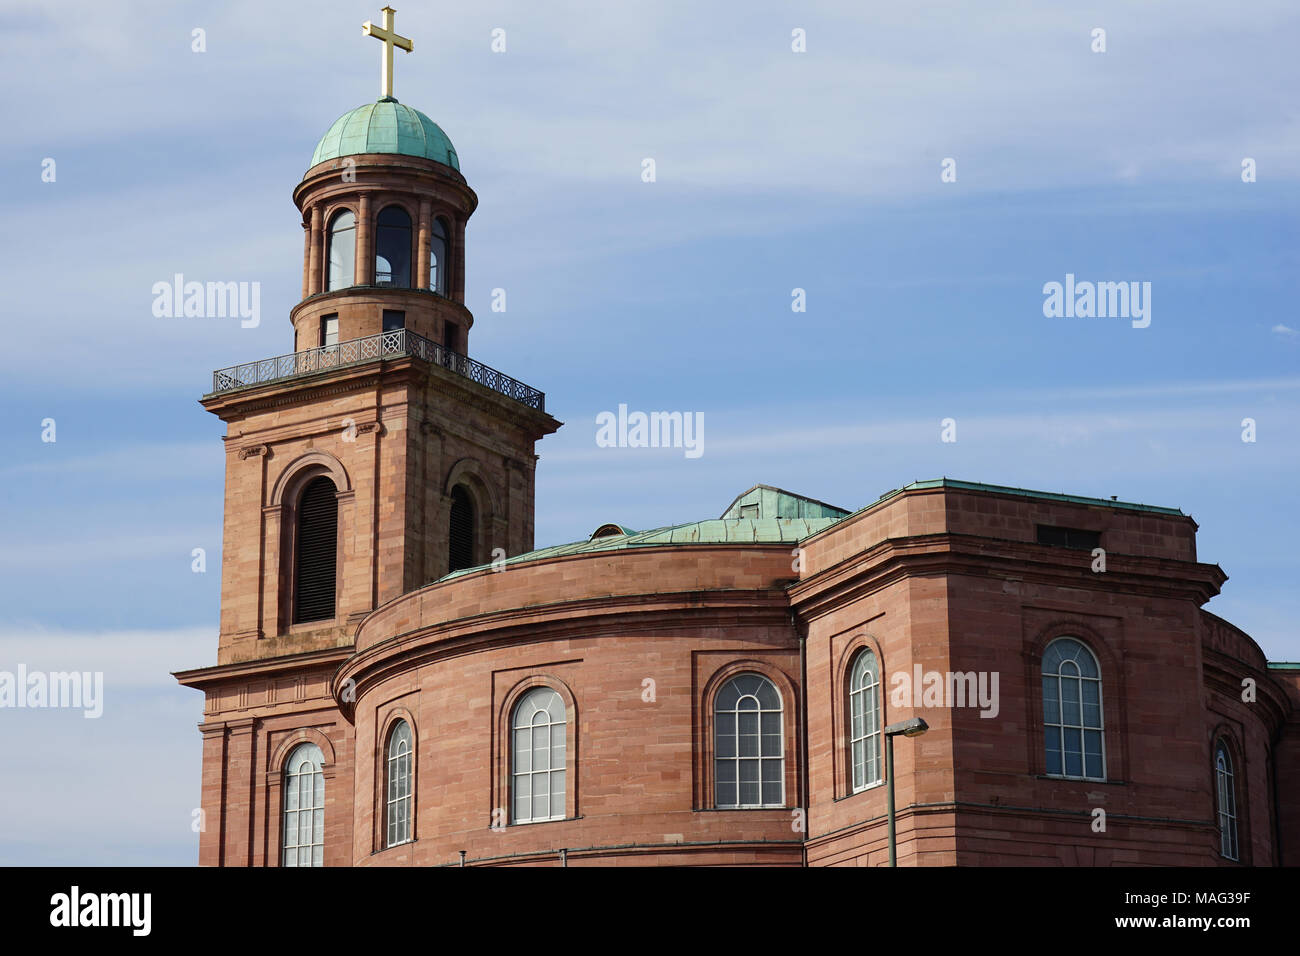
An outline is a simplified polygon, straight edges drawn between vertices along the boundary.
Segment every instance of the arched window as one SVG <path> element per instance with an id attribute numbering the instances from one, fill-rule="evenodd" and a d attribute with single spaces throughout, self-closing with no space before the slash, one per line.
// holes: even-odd
<path id="1" fill-rule="evenodd" d="M 337 490 L 332 480 L 324 475 L 309 481 L 299 499 L 296 517 L 295 581 L 293 623 L 333 619 L 335 615 L 336 562 L 337 542 Z"/>
<path id="2" fill-rule="evenodd" d="M 565 705 L 560 695 L 550 687 L 537 687 L 527 692 L 516 705 L 512 721 L 511 762 L 513 823 L 525 823 L 564 819 L 566 812 L 565 774 L 567 721 Z"/>
<path id="3" fill-rule="evenodd" d="M 429 288 L 433 291 L 445 296 L 447 292 L 449 276 L 449 231 L 445 220 L 437 216 L 433 221 L 431 226 Z"/>
<path id="4" fill-rule="evenodd" d="M 391 847 L 411 840 L 412 778 L 412 737 L 410 728 L 405 720 L 399 720 L 394 725 L 389 735 L 386 766 L 386 787 L 387 791 L 386 808 L 387 839 L 386 846 Z"/>
<path id="5" fill-rule="evenodd" d="M 328 290 L 332 291 L 352 286 L 355 279 L 356 223 L 354 214 L 350 211 L 341 211 L 333 217 L 329 231 L 329 248 L 328 252 L 329 270 Z"/>
<path id="6" fill-rule="evenodd" d="M 850 675 L 849 692 L 851 723 L 850 742 L 852 774 L 852 791 L 856 792 L 881 781 L 880 751 L 881 735 L 879 670 L 875 654 L 870 649 L 863 649 L 857 656 Z"/>
<path id="7" fill-rule="evenodd" d="M 315 743 L 302 743 L 292 750 L 284 766 L 284 796 L 282 854 L 282 866 L 323 866 L 324 781 L 323 770 L 323 754 Z"/>
<path id="8" fill-rule="evenodd" d="M 753 673 L 737 675 L 722 686 L 716 695 L 714 709 L 715 806 L 721 808 L 783 807 L 785 803 L 784 788 L 784 753 L 782 700 L 775 686 L 765 677 Z"/>
<path id="9" fill-rule="evenodd" d="M 411 245 L 411 222 L 409 214 L 401 206 L 388 206 L 378 214 L 376 234 L 375 285 L 389 285 L 406 288 L 410 287 Z"/>
<path id="10" fill-rule="evenodd" d="M 1043 653 L 1042 670 L 1046 772 L 1051 775 L 1100 780 L 1105 779 L 1104 735 L 1102 708 L 1102 682 L 1097 660 L 1089 648 L 1076 639 L 1067 637 L 1053 640 Z"/>
<path id="11" fill-rule="evenodd" d="M 1215 765 L 1216 773 L 1217 809 L 1220 835 L 1221 853 L 1226 859 L 1239 860 L 1235 784 L 1235 779 L 1230 751 L 1225 741 L 1221 738 L 1216 745 Z"/>
<path id="12" fill-rule="evenodd" d="M 473 501 L 468 492 L 463 486 L 457 485 L 452 489 L 449 519 L 449 572 L 475 566 L 474 522 L 475 518 Z"/>

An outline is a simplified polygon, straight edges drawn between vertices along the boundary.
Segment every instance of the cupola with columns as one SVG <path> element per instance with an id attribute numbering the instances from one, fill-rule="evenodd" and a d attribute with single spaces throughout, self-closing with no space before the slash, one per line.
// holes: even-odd
<path id="1" fill-rule="evenodd" d="M 412 50 L 412 41 L 395 33 L 393 8 L 385 8 L 382 28 L 366 22 L 363 31 L 384 41 L 381 99 L 352 110 L 335 121 L 316 146 L 309 168 L 294 192 L 294 201 L 302 212 L 305 235 L 302 300 L 291 312 L 298 350 L 404 327 L 455 352 L 466 352 L 472 317 L 464 305 L 464 229 L 479 200 L 461 173 L 455 149 L 442 129 L 428 116 L 397 101 L 393 94 L 392 49 Z"/>

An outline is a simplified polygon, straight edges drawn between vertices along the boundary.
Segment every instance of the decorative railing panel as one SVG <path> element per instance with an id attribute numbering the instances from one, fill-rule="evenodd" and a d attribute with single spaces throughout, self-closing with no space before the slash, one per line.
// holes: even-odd
<path id="1" fill-rule="evenodd" d="M 217 370 L 213 374 L 213 393 L 221 393 L 287 379 L 330 369 L 392 357 L 411 356 L 427 363 L 437 365 L 537 410 L 544 411 L 544 393 L 464 355 L 452 351 L 411 331 L 403 329 L 391 331 Z"/>

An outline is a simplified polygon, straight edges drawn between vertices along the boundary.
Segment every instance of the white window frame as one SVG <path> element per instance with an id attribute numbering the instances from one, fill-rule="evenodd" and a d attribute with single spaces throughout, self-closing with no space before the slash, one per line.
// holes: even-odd
<path id="1" fill-rule="evenodd" d="M 393 847 L 412 841 L 413 794 L 412 790 L 413 768 L 413 734 L 407 720 L 400 719 L 395 721 L 389 731 L 386 752 L 385 790 L 386 794 L 385 814 L 386 834 L 386 847 Z"/>
<path id="2" fill-rule="evenodd" d="M 510 726 L 509 752 L 510 756 L 510 786 L 509 793 L 510 819 L 513 824 L 528 824 L 567 819 L 567 789 L 570 782 L 567 778 L 568 743 L 567 739 L 568 711 L 564 698 L 553 687 L 542 685 L 527 690 L 514 705 Z M 534 743 L 536 733 L 544 729 L 547 737 L 546 766 L 542 768 L 535 766 L 538 751 Z M 539 780 L 543 782 L 547 796 L 547 815 L 535 815 L 536 803 L 534 798 Z M 527 767 L 523 766 L 519 744 L 519 732 L 527 732 L 529 740 Z M 528 814 L 519 813 L 521 783 L 528 786 Z M 558 705 L 561 716 L 557 721 L 553 712 L 553 705 Z M 553 787 L 557 777 L 560 784 L 558 795 Z M 560 742 L 557 759 L 557 734 Z"/>
<path id="3" fill-rule="evenodd" d="M 357 238 L 359 234 L 357 216 L 349 209 L 343 209 L 335 213 L 331 218 L 327 232 L 326 265 L 326 291 L 336 291 L 348 288 L 355 284 L 355 268 L 357 249 Z M 344 239 L 343 233 L 347 233 L 351 248 L 351 262 L 340 261 L 344 258 L 336 253 L 336 239 Z M 351 226 L 339 227 L 339 221 L 345 216 L 351 217 Z M 338 271 L 339 284 L 335 284 L 336 271 Z M 343 252 L 342 247 L 338 247 L 337 252 Z"/>
<path id="4" fill-rule="evenodd" d="M 784 756 L 786 740 L 783 696 L 773 681 L 758 672 L 746 672 L 732 676 L 720 686 L 714 696 L 713 757 L 714 809 L 763 809 L 786 808 L 785 770 Z M 718 703 L 724 691 L 734 683 L 745 678 L 757 678 L 767 685 L 776 696 L 777 708 L 765 708 L 755 693 L 741 693 L 732 708 L 722 709 Z M 741 713 L 758 713 L 758 756 L 742 756 L 740 752 L 740 717 Z M 742 762 L 758 762 L 759 803 L 741 803 L 741 772 Z M 779 753 L 774 755 L 763 753 L 763 715 L 774 715 L 780 731 Z M 763 768 L 768 763 L 777 763 L 780 791 L 778 802 L 763 802 Z M 723 803 L 720 798 L 719 767 L 729 763 L 734 769 L 736 803 Z M 724 736 L 719 718 L 723 716 L 731 716 L 731 755 L 719 756 L 719 742 Z M 748 699 L 753 700 L 757 708 L 742 708 L 741 704 Z"/>
<path id="5" fill-rule="evenodd" d="M 1061 636 L 1048 643 L 1040 660 L 1041 692 L 1043 696 L 1044 752 L 1045 769 L 1048 776 L 1073 780 L 1106 781 L 1107 774 L 1104 698 L 1104 687 L 1100 662 L 1096 655 L 1086 643 L 1074 636 Z M 1064 659 L 1057 664 L 1057 670 L 1049 674 L 1043 662 L 1052 646 L 1066 642 L 1076 644 L 1089 656 L 1096 671 L 1097 677 L 1084 676 L 1073 659 Z M 1066 680 L 1078 683 L 1079 723 L 1065 723 L 1063 687 Z M 1079 731 L 1081 774 L 1069 774 L 1066 756 L 1066 730 Z M 1084 714 L 1084 681 L 1096 684 L 1098 722 L 1096 726 L 1086 724 Z M 1098 732 L 1100 740 L 1100 775 L 1088 774 L 1087 731 Z M 1048 680 L 1056 680 L 1056 721 L 1048 721 L 1046 711 L 1046 688 Z M 1059 745 L 1060 771 L 1054 772 L 1046 766 L 1048 741 L 1053 735 Z M 1067 665 L 1073 669 L 1074 673 L 1062 673 Z"/>
<path id="6" fill-rule="evenodd" d="M 306 741 L 293 748 L 284 764 L 281 833 L 281 865 L 286 867 L 323 866 L 324 830 L 324 797 L 323 754 L 317 744 Z"/>
<path id="7" fill-rule="evenodd" d="M 880 667 L 875 653 L 869 648 L 864 648 L 856 655 L 850 677 L 850 746 L 849 750 L 851 793 L 857 793 L 883 783 L 881 752 L 883 733 L 881 717 L 880 680 Z"/>
<path id="8" fill-rule="evenodd" d="M 1220 853 L 1226 860 L 1239 861 L 1240 857 L 1235 776 L 1231 750 L 1223 738 L 1218 738 L 1215 749 L 1216 802 L 1216 809 L 1220 839 Z"/>

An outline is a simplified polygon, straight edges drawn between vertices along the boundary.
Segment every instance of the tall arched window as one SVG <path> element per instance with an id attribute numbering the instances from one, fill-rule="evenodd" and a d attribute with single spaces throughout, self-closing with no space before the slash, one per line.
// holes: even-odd
<path id="1" fill-rule="evenodd" d="M 753 673 L 737 675 L 719 689 L 714 705 L 715 806 L 721 808 L 783 807 L 785 803 L 784 786 L 784 753 L 782 700 L 775 686 L 766 677 Z"/>
<path id="2" fill-rule="evenodd" d="M 565 704 L 559 693 L 548 687 L 537 687 L 525 693 L 514 709 L 510 755 L 512 788 L 512 822 L 525 823 L 564 819 L 566 812 L 566 744 L 567 724 Z"/>
<path id="3" fill-rule="evenodd" d="M 1074 638 L 1062 637 L 1051 642 L 1043 653 L 1042 676 L 1046 770 L 1050 775 L 1101 780 L 1105 778 L 1104 731 L 1102 708 L 1102 683 L 1098 663 L 1090 649 Z"/>
<path id="4" fill-rule="evenodd" d="M 1221 738 L 1216 744 L 1215 765 L 1216 773 L 1217 809 L 1220 837 L 1221 853 L 1226 859 L 1239 860 L 1236 805 L 1235 779 L 1230 751 L 1225 741 Z"/>
<path id="5" fill-rule="evenodd" d="M 439 217 L 435 217 L 431 226 L 429 286 L 431 290 L 445 296 L 447 292 L 449 276 L 449 232 L 446 221 Z"/>
<path id="6" fill-rule="evenodd" d="M 293 616 L 294 624 L 335 618 L 336 559 L 337 553 L 337 490 L 332 480 L 324 475 L 311 480 L 303 490 L 297 508 Z"/>
<path id="7" fill-rule="evenodd" d="M 474 554 L 475 550 L 474 533 L 474 508 L 473 501 L 468 492 L 463 486 L 457 485 L 452 489 L 449 519 L 449 572 L 475 566 Z"/>
<path id="8" fill-rule="evenodd" d="M 342 211 L 334 216 L 330 224 L 328 257 L 329 265 L 328 290 L 332 291 L 352 286 L 355 279 L 356 223 L 354 214 L 350 211 Z"/>
<path id="9" fill-rule="evenodd" d="M 386 769 L 386 819 L 387 837 L 386 846 L 391 847 L 411 840 L 412 780 L 412 736 L 410 728 L 405 720 L 399 720 L 393 726 L 388 739 Z"/>
<path id="10" fill-rule="evenodd" d="M 315 743 L 302 743 L 293 749 L 285 763 L 283 780 L 284 798 L 282 848 L 282 865 L 287 867 L 298 866 L 323 866 L 324 781 L 323 770 L 323 754 Z"/>
<path id="11" fill-rule="evenodd" d="M 849 692 L 851 722 L 850 737 L 852 776 L 852 790 L 856 792 L 881 781 L 880 753 L 881 735 L 879 680 L 879 670 L 875 654 L 870 649 L 863 649 L 857 656 L 850 675 Z"/>
<path id="12" fill-rule="evenodd" d="M 375 284 L 396 286 L 405 288 L 410 287 L 411 245 L 411 222 L 409 214 L 401 206 L 388 206 L 379 213 L 377 220 L 375 255 Z"/>

